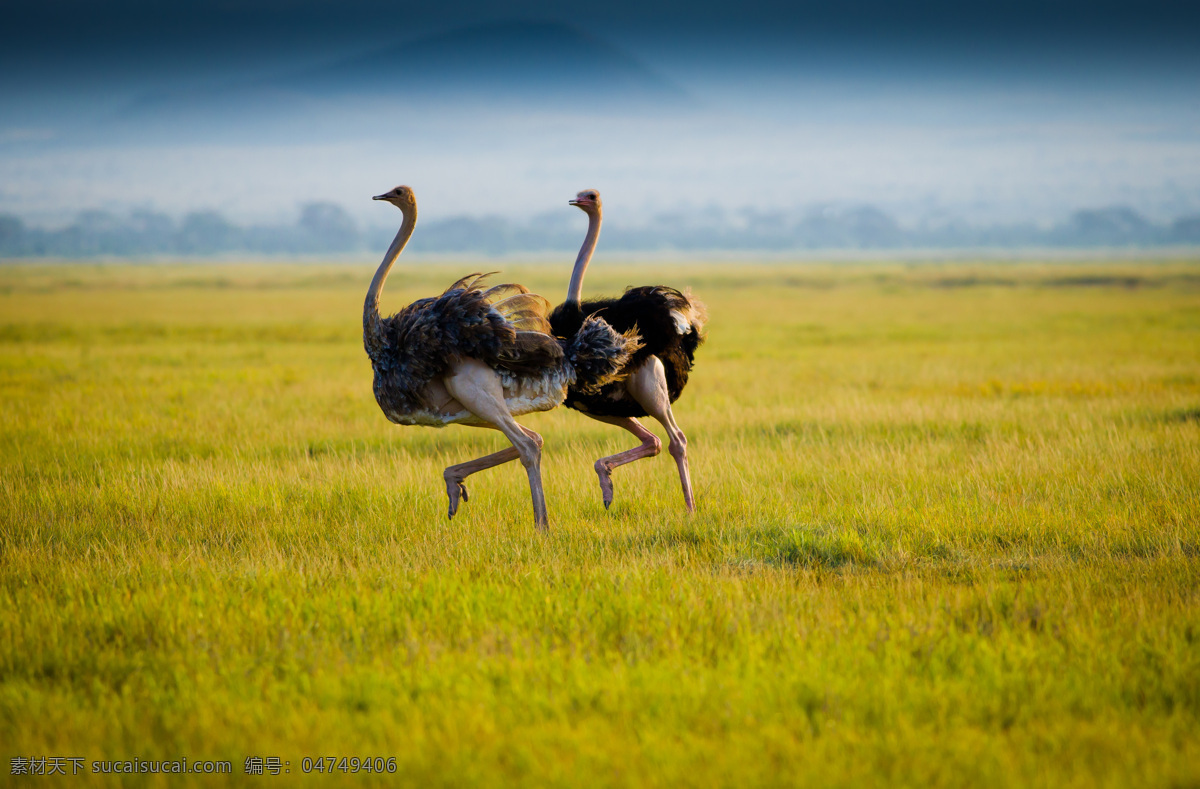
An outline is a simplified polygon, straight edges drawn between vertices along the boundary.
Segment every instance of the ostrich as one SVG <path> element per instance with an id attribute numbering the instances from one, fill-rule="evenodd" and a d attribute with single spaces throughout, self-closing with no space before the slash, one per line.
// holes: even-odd
<path id="1" fill-rule="evenodd" d="M 592 391 L 621 377 L 621 371 L 640 344 L 633 333 L 618 334 L 602 319 L 589 320 L 560 341 L 551 335 L 546 315 L 550 303 L 517 284 L 501 284 L 485 290 L 478 285 L 485 275 L 474 274 L 454 282 L 441 296 L 417 300 L 391 317 L 381 319 L 378 302 L 385 280 L 413 232 L 417 218 L 417 204 L 411 187 L 399 186 L 372 199 L 391 203 L 401 210 L 404 218 L 367 291 L 363 313 L 364 346 L 374 371 L 374 395 L 386 417 L 395 424 L 437 426 L 456 424 L 499 429 L 514 446 L 477 459 L 448 467 L 443 474 L 449 501 L 448 516 L 453 518 L 461 501 L 469 500 L 465 483 L 469 475 L 519 458 L 528 472 L 536 529 L 547 530 L 548 520 L 540 473 L 541 436 L 515 422 L 514 416 L 552 409 L 563 402 L 569 386 Z"/>
<path id="2" fill-rule="evenodd" d="M 650 416 L 662 424 L 668 434 L 669 450 L 678 467 L 685 504 L 690 513 L 695 507 L 687 461 L 686 438 L 674 419 L 671 409 L 687 382 L 696 349 L 704 339 L 703 328 L 707 317 L 704 305 L 694 297 L 665 286 L 628 287 L 622 297 L 594 299 L 581 302 L 582 281 L 598 240 L 602 217 L 602 204 L 598 190 L 590 189 L 578 193 L 576 199 L 568 202 L 587 213 L 590 225 L 575 263 L 565 302 L 554 309 L 549 318 L 552 331 L 558 337 L 570 337 L 593 316 L 602 316 L 617 332 L 636 331 L 643 344 L 623 368 L 623 380 L 615 380 L 593 391 L 571 388 L 565 405 L 597 420 L 626 429 L 642 442 L 638 447 L 597 460 L 595 464 L 606 510 L 611 505 L 613 494 L 611 474 L 616 467 L 660 453 L 662 441 L 638 421 L 637 417 Z"/>

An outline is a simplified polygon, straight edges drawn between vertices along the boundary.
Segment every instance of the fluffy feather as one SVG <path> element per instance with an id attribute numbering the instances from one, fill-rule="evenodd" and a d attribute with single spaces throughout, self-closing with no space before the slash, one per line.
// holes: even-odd
<path id="1" fill-rule="evenodd" d="M 504 283 L 492 287 L 483 292 L 485 300 L 493 304 L 506 298 L 513 295 L 529 293 L 528 289 L 523 285 L 516 283 Z"/>
<path id="2" fill-rule="evenodd" d="M 578 304 L 564 303 L 555 308 L 549 316 L 552 330 L 556 337 L 570 337 L 581 329 L 584 321 L 591 315 L 602 317 L 618 332 L 636 331 L 642 346 L 631 355 L 628 365 L 630 373 L 652 356 L 657 356 L 664 364 L 670 402 L 675 402 L 685 387 L 694 362 L 695 351 L 703 341 L 706 310 L 703 304 L 693 296 L 665 286 L 645 286 L 627 289 L 619 298 L 590 299 Z M 611 382 L 590 391 L 576 385 L 571 388 L 566 405 L 597 415 L 645 417 L 644 409 L 626 393 L 622 384 Z"/>
<path id="3" fill-rule="evenodd" d="M 456 357 L 478 359 L 492 366 L 500 366 L 503 361 L 516 362 L 514 352 L 508 349 L 513 345 L 516 330 L 486 302 L 481 291 L 475 285 L 480 275 L 472 275 L 456 282 L 439 297 L 419 299 L 378 324 L 378 335 L 365 344 L 375 372 L 374 392 L 385 413 L 405 414 L 431 405 L 423 401 L 422 395 L 430 381 L 446 373 L 449 360 Z"/>
<path id="4" fill-rule="evenodd" d="M 548 301 L 516 284 L 506 283 L 482 290 L 483 274 L 471 274 L 456 282 L 438 297 L 421 299 L 376 324 L 374 333 L 363 340 L 375 372 L 374 393 L 383 411 L 394 421 L 433 405 L 422 400 L 430 381 L 445 374 L 453 358 L 469 358 L 483 361 L 519 386 L 523 380 L 539 384 L 531 388 L 541 391 L 548 380 L 558 387 L 573 380 L 589 391 L 617 379 L 623 366 L 641 345 L 634 333 L 619 334 L 599 317 L 581 323 L 580 334 L 559 340 L 549 333 Z"/>
<path id="5" fill-rule="evenodd" d="M 540 332 L 546 334 L 550 334 L 550 326 L 547 316 L 551 306 L 548 301 L 539 295 L 525 292 L 513 295 L 492 303 L 493 308 L 497 310 L 507 321 L 511 323 L 519 330 Z"/>
<path id="6" fill-rule="evenodd" d="M 607 385 L 622 381 L 630 375 L 629 360 L 643 347 L 635 326 L 623 333 L 619 333 L 604 319 L 590 315 L 582 324 L 579 330 L 566 340 L 564 348 L 566 357 L 575 372 L 574 383 L 570 386 L 571 391 L 594 393 Z"/>

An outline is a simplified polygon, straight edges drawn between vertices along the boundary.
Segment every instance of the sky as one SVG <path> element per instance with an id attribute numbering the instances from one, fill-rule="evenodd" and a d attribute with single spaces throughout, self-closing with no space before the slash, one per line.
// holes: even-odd
<path id="1" fill-rule="evenodd" d="M 213 208 L 244 222 L 283 220 L 308 201 L 335 201 L 364 223 L 391 221 L 368 197 L 403 182 L 416 188 L 424 216 L 495 215 L 517 218 L 565 209 L 566 200 L 584 186 L 603 190 L 609 220 L 645 221 L 659 211 L 803 210 L 818 205 L 876 204 L 909 225 L 954 221 L 1051 224 L 1081 208 L 1126 204 L 1158 222 L 1200 212 L 1200 16 L 1195 4 L 1156 2 L 891 3 L 641 2 L 502 4 L 469 0 L 448 4 L 352 0 L 336 4 L 306 0 L 175 2 L 50 0 L 6 10 L 0 38 L 0 210 L 38 225 L 66 224 L 81 210 L 150 208 L 172 215 Z M 556 81 L 532 80 L 524 94 L 493 91 L 488 78 L 508 79 L 504 64 L 463 55 L 460 30 L 513 21 L 557 24 L 588 39 L 578 62 L 555 62 Z M 602 83 L 617 73 L 620 60 L 687 98 L 682 103 L 592 101 L 591 73 Z M 322 96 L 300 96 L 292 89 L 305 74 L 351 74 Z M 382 86 L 373 96 L 353 96 L 353 80 L 379 73 Z M 434 72 L 461 55 L 467 75 L 451 85 Z M 550 96 L 561 88 L 588 98 L 583 107 Z M 415 84 L 432 85 L 441 102 L 411 93 Z M 346 61 L 368 63 L 370 71 L 330 71 Z M 459 43 L 421 59 L 445 36 Z"/>

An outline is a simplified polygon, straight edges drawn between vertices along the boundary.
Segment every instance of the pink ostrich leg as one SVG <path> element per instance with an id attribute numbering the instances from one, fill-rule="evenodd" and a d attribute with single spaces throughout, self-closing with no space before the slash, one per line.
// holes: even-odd
<path id="1" fill-rule="evenodd" d="M 687 439 L 675 421 L 671 410 L 663 365 L 657 357 L 652 357 L 627 379 L 626 389 L 648 414 L 662 424 L 667 432 L 669 440 L 668 450 L 676 462 L 686 507 L 690 513 L 694 511 L 694 500 L 687 459 Z M 597 460 L 594 467 L 597 473 L 606 510 L 611 504 L 613 495 L 611 472 L 616 468 L 643 458 L 657 456 L 661 450 L 661 440 L 633 417 L 603 417 L 589 414 L 593 419 L 620 427 L 634 434 L 642 442 L 638 447 Z"/>

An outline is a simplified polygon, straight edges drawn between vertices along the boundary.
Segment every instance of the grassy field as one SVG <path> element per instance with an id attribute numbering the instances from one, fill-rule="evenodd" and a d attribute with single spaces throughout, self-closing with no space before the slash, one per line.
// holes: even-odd
<path id="1" fill-rule="evenodd" d="M 232 776 L 193 776 L 203 786 L 279 780 L 244 776 L 246 757 L 279 757 L 301 783 L 328 784 L 330 773 L 302 775 L 305 757 L 395 757 L 396 774 L 332 774 L 347 785 L 702 786 L 1200 786 L 1200 262 L 618 265 L 597 261 L 586 287 L 591 294 L 652 281 L 692 287 L 710 305 L 710 337 L 676 415 L 689 437 L 698 512 L 686 516 L 669 455 L 618 470 L 614 508 L 605 513 L 591 467 L 594 458 L 632 446 L 625 434 L 562 410 L 521 420 L 542 434 L 551 533 L 535 534 L 523 471 L 517 463 L 473 477 L 470 502 L 447 523 L 441 468 L 503 446 L 491 431 L 393 427 L 374 404 L 361 337 L 361 300 L 373 268 L 365 265 L 4 265 L 0 279 L 0 783 L 29 784 L 10 773 L 13 758 L 83 757 L 86 769 L 70 785 L 113 782 L 89 771 L 98 759 L 230 759 Z M 439 290 L 480 263 L 418 265 L 402 260 L 384 296 L 385 311 Z M 569 273 L 563 266 L 504 266 L 508 277 L 558 299 Z M 127 782 L 166 786 L 162 775 Z"/>

